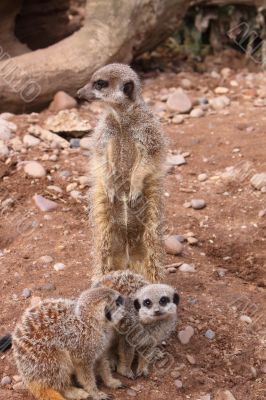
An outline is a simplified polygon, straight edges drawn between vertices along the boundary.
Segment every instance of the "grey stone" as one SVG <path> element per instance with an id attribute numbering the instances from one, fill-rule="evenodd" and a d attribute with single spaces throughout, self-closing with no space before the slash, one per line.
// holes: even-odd
<path id="1" fill-rule="evenodd" d="M 31 297 L 32 293 L 31 289 L 27 288 L 25 288 L 24 290 L 23 288 L 22 297 L 27 298 Z"/>
<path id="2" fill-rule="evenodd" d="M 80 146 L 80 139 L 78 138 L 71 138 L 70 141 L 70 147 L 73 148 L 79 148 Z"/>
<path id="3" fill-rule="evenodd" d="M 181 253 L 183 248 L 182 244 L 177 240 L 176 236 L 172 235 L 165 238 L 164 242 L 166 251 L 168 254 L 177 255 Z"/>
<path id="4" fill-rule="evenodd" d="M 212 340 L 214 339 L 216 335 L 215 332 L 210 329 L 208 329 L 205 333 L 205 337 L 211 340 Z"/>
<path id="5" fill-rule="evenodd" d="M 59 205 L 55 202 L 45 198 L 45 197 L 36 194 L 36 195 L 33 196 L 33 199 L 36 205 L 41 211 L 46 212 L 50 212 L 55 210 L 58 206 Z"/>
<path id="6" fill-rule="evenodd" d="M 178 88 L 172 93 L 168 96 L 167 103 L 167 108 L 171 111 L 177 112 L 186 113 L 190 111 L 192 107 L 192 103 L 190 99 L 187 94 L 186 94 L 182 88 Z"/>
<path id="7" fill-rule="evenodd" d="M 199 118 L 203 116 L 204 115 L 204 111 L 200 108 L 196 108 L 194 109 L 190 112 L 190 116 L 193 118 Z"/>
<path id="8" fill-rule="evenodd" d="M 177 155 L 168 155 L 166 161 L 167 165 L 170 166 L 180 166 L 187 163 L 184 156 L 180 154 Z"/>
<path id="9" fill-rule="evenodd" d="M 193 209 L 199 210 L 205 208 L 206 206 L 206 201 L 203 199 L 192 199 L 191 201 L 191 205 Z"/>
<path id="10" fill-rule="evenodd" d="M 181 380 L 177 379 L 174 381 L 176 387 L 178 390 L 182 388 L 183 386 L 183 384 Z"/>
<path id="11" fill-rule="evenodd" d="M 211 106 L 214 110 L 220 110 L 230 105 L 230 100 L 227 96 L 223 95 L 225 96 L 220 96 L 209 100 L 209 102 Z"/>
<path id="12" fill-rule="evenodd" d="M 189 272 L 191 273 L 196 272 L 195 267 L 194 265 L 183 263 L 185 264 L 182 264 L 179 268 L 180 271 L 183 272 Z"/>
<path id="13" fill-rule="evenodd" d="M 190 340 L 194 334 L 194 330 L 193 327 L 189 326 L 188 326 L 183 330 L 182 330 L 178 333 L 178 337 L 180 341 L 183 345 L 187 344 L 191 341 Z"/>
<path id="14" fill-rule="evenodd" d="M 5 386 L 11 384 L 12 380 L 9 376 L 4 376 L 1 381 L 1 386 Z"/>

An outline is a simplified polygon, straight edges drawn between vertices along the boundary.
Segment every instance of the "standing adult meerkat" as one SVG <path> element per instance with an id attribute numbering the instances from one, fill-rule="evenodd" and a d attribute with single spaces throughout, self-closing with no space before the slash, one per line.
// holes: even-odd
<path id="1" fill-rule="evenodd" d="M 127 268 L 143 274 L 148 280 L 155 281 L 162 276 L 161 259 L 161 235 L 160 231 L 162 208 L 163 163 L 165 152 L 164 141 L 160 126 L 142 98 L 140 81 L 137 75 L 128 65 L 120 64 L 110 64 L 96 71 L 88 84 L 78 91 L 78 96 L 88 101 L 97 100 L 103 101 L 108 107 L 100 119 L 94 133 L 93 153 L 90 166 L 92 177 L 92 215 L 95 227 L 95 245 L 100 275 L 115 270 L 123 270 Z"/>
<path id="2" fill-rule="evenodd" d="M 95 375 L 97 370 L 107 387 L 114 388 L 122 387 L 121 381 L 113 378 L 110 371 L 109 363 L 105 355 L 111 343 L 114 332 L 114 326 L 119 323 L 124 313 L 124 298 L 117 292 L 108 288 L 88 289 L 75 301 L 64 299 L 55 300 L 51 299 L 42 302 L 37 305 L 26 310 L 12 335 L 15 359 L 19 371 L 25 384 L 31 393 L 39 400 L 76 400 L 87 399 L 90 395 L 93 400 L 106 400 L 111 397 L 97 389 Z M 74 373 L 78 381 L 84 389 L 74 387 L 71 383 L 71 378 Z"/>
<path id="3" fill-rule="evenodd" d="M 152 284 L 144 279 L 141 275 L 136 274 L 131 271 L 116 271 L 101 278 L 93 283 L 93 287 L 101 287 L 116 288 L 121 294 L 125 296 L 125 315 L 116 328 L 117 334 L 113 343 L 111 357 L 114 361 L 115 366 L 118 373 L 129 378 L 134 379 L 135 375 L 132 370 L 133 359 L 137 356 L 138 362 L 136 376 L 147 376 L 149 372 L 149 365 L 157 360 L 158 356 L 165 358 L 164 351 L 159 350 L 161 343 L 165 340 L 175 331 L 177 323 L 177 306 L 179 302 L 179 296 L 174 288 L 165 284 Z"/>

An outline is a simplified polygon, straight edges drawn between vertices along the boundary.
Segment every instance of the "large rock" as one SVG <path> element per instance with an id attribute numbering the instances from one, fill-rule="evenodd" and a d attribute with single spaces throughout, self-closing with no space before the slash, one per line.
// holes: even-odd
<path id="1" fill-rule="evenodd" d="M 60 91 L 55 94 L 55 95 L 52 102 L 49 107 L 49 110 L 53 112 L 57 112 L 62 110 L 75 108 L 77 106 L 77 102 L 74 98 L 63 91 Z"/>

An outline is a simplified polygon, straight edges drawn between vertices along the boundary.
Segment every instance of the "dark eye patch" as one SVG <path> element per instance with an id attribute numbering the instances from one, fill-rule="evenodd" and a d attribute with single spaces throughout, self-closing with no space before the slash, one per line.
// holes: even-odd
<path id="1" fill-rule="evenodd" d="M 100 80 L 102 79 L 95 81 L 93 84 L 93 88 L 97 90 L 102 90 L 100 89 L 104 88 L 108 87 L 108 82 L 104 80 Z"/>
<path id="2" fill-rule="evenodd" d="M 161 298 L 159 302 L 160 305 L 163 306 L 164 306 L 170 302 L 170 301 L 169 297 L 165 296 L 161 297 Z"/>
<path id="3" fill-rule="evenodd" d="M 177 305 L 179 304 L 180 298 L 178 294 L 176 293 L 174 293 L 173 299 L 173 303 Z"/>
<path id="4" fill-rule="evenodd" d="M 140 311 L 138 310 L 142 307 L 141 306 L 138 299 L 135 299 L 134 302 L 134 306 L 137 311 Z"/>
<path id="5" fill-rule="evenodd" d="M 105 309 L 105 316 L 107 319 L 107 320 L 111 321 L 112 319 L 112 317 L 110 309 L 107 307 Z"/>
<path id="6" fill-rule="evenodd" d="M 129 81 L 125 83 L 123 87 L 123 91 L 126 96 L 131 99 L 133 98 L 134 86 L 134 85 L 133 81 Z"/>
<path id="7" fill-rule="evenodd" d="M 150 308 L 152 305 L 152 301 L 150 299 L 146 299 L 143 301 L 143 305 L 148 308 Z"/>
<path id="8" fill-rule="evenodd" d="M 116 300 L 116 304 L 118 307 L 124 304 L 124 298 L 121 296 L 119 296 Z"/>

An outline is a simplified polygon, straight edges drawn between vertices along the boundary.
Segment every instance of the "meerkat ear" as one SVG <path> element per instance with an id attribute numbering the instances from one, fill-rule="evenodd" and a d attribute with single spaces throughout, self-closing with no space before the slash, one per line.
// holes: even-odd
<path id="1" fill-rule="evenodd" d="M 134 302 L 134 306 L 137 311 L 140 311 L 138 310 L 142 307 L 141 306 L 138 299 L 135 299 Z"/>
<path id="2" fill-rule="evenodd" d="M 178 305 L 180 300 L 180 296 L 175 292 L 173 298 L 173 303 L 177 305 Z"/>
<path id="3" fill-rule="evenodd" d="M 123 87 L 123 91 L 126 96 L 130 99 L 133 100 L 134 88 L 134 83 L 133 81 L 129 81 L 125 83 Z"/>

